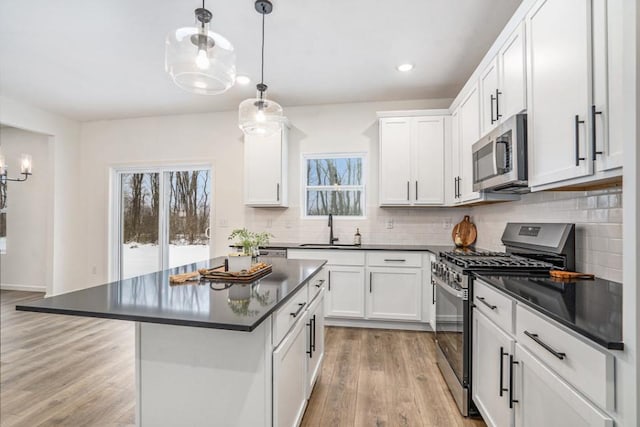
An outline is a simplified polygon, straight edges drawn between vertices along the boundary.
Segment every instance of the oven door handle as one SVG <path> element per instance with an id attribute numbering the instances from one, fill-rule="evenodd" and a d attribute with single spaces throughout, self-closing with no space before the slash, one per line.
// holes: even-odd
<path id="1" fill-rule="evenodd" d="M 436 281 L 436 285 L 440 288 L 444 290 L 448 293 L 460 299 L 464 299 L 464 295 L 463 291 L 459 291 L 455 289 L 450 286 L 442 284 Z"/>

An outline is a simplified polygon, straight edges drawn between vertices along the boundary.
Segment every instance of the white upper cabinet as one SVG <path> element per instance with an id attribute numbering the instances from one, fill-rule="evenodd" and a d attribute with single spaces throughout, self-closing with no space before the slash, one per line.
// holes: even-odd
<path id="1" fill-rule="evenodd" d="M 499 90 L 496 101 L 496 117 L 501 120 L 506 119 L 527 109 L 526 100 L 526 63 L 525 24 L 521 23 L 516 30 L 512 33 L 499 51 L 497 59 L 499 71 Z"/>
<path id="2" fill-rule="evenodd" d="M 447 116 L 432 116 L 380 118 L 379 202 L 381 206 L 417 205 L 444 205 L 444 161 L 445 125 Z"/>
<path id="3" fill-rule="evenodd" d="M 528 92 L 528 142 L 529 182 L 532 187 L 589 175 L 594 170 L 590 146 L 591 102 L 590 62 L 591 50 L 590 36 L 591 18 L 590 2 L 582 0 L 542 0 L 536 4 L 526 17 L 527 38 Z"/>
<path id="4" fill-rule="evenodd" d="M 622 71 L 623 67 L 623 0 L 593 0 L 593 88 L 592 125 L 592 155 L 595 159 L 595 165 L 596 171 L 606 171 L 621 167 L 623 162 L 623 137 L 622 133 L 623 125 L 622 119 L 624 106 L 623 101 L 624 92 Z"/>
<path id="5" fill-rule="evenodd" d="M 495 57 L 480 76 L 480 96 L 481 132 L 482 136 L 491 130 L 496 127 L 499 122 L 500 116 L 498 110 L 498 97 L 500 93 L 498 78 L 498 57 Z"/>
<path id="6" fill-rule="evenodd" d="M 473 192 L 473 180 L 472 145 L 477 142 L 480 136 L 480 108 L 478 88 L 475 85 L 469 92 L 460 105 L 459 112 L 459 144 L 460 166 L 460 176 L 458 186 L 459 199 L 463 202 L 467 202 L 480 198 L 480 192 Z"/>
<path id="7" fill-rule="evenodd" d="M 271 136 L 244 136 L 244 172 L 245 204 L 249 206 L 262 207 L 288 207 L 287 172 L 288 147 L 287 138 L 288 129 L 285 125 L 282 131 Z"/>
<path id="8" fill-rule="evenodd" d="M 411 204 L 410 196 L 411 174 L 411 118 L 382 118 L 379 123 L 380 147 L 379 176 L 379 193 L 380 205 L 407 205 Z"/>
<path id="9" fill-rule="evenodd" d="M 526 110 L 526 60 L 524 24 L 522 22 L 508 38 L 495 57 L 484 70 L 480 77 L 480 93 L 481 135 L 484 135 L 494 128 L 504 120 L 516 114 Z"/>
<path id="10" fill-rule="evenodd" d="M 458 108 L 451 114 L 451 143 L 447 153 L 449 153 L 450 158 L 448 163 L 449 165 L 449 172 L 446 181 L 446 187 L 447 191 L 446 196 L 446 203 L 449 205 L 457 204 L 459 201 L 459 190 L 460 168 L 460 141 L 459 108 Z"/>

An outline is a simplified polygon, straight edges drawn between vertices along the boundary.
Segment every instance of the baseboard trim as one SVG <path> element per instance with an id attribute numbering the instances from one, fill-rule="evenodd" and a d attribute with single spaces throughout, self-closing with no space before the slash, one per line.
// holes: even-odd
<path id="1" fill-rule="evenodd" d="M 46 292 L 46 286 L 30 285 L 12 284 L 8 284 L 4 283 L 0 285 L 0 290 L 20 291 L 37 292 L 43 293 Z"/>
<path id="2" fill-rule="evenodd" d="M 325 325 L 328 326 L 353 327 L 360 328 L 387 329 L 400 330 L 425 331 L 433 331 L 428 323 L 416 322 L 394 321 L 381 321 L 375 320 L 353 319 L 333 318 L 325 317 Z"/>

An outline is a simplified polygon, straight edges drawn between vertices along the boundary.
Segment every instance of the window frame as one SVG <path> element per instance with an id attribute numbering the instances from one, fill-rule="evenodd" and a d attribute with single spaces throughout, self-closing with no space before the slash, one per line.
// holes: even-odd
<path id="1" fill-rule="evenodd" d="M 334 218 L 357 220 L 366 220 L 367 198 L 368 162 L 368 157 L 366 152 L 330 152 L 326 153 L 301 153 L 300 173 L 301 189 L 300 195 L 301 199 L 301 219 L 316 220 L 314 219 L 326 220 L 329 215 L 307 215 L 307 193 L 309 189 L 314 190 L 331 190 L 334 186 L 308 186 L 306 175 L 307 161 L 317 159 L 327 159 L 350 158 L 359 157 L 362 161 L 362 181 L 361 185 L 342 185 L 338 187 L 342 190 L 361 190 L 361 197 L 362 215 L 334 215 Z"/>

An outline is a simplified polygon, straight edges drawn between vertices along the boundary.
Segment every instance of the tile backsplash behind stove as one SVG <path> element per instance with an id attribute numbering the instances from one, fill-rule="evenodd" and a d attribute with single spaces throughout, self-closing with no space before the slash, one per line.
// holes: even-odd
<path id="1" fill-rule="evenodd" d="M 507 222 L 568 222 L 576 224 L 576 267 L 578 271 L 593 273 L 602 278 L 620 282 L 622 278 L 622 189 L 617 188 L 584 192 L 541 192 L 523 195 L 520 201 L 459 208 L 381 208 L 369 205 L 366 219 L 351 220 L 337 217 L 334 222 L 334 232 L 340 243 L 351 243 L 356 229 L 360 229 L 363 244 L 409 244 L 452 245 L 451 230 L 468 213 L 478 229 L 477 246 L 486 250 L 505 251 L 500 239 Z M 302 219 L 299 206 L 291 206 L 287 209 L 262 209 L 246 208 L 245 215 L 247 228 L 269 231 L 275 236 L 271 241 L 287 243 L 325 243 L 328 239 L 327 219 Z M 393 228 L 387 228 L 390 220 Z"/>
<path id="2" fill-rule="evenodd" d="M 622 282 L 622 188 L 574 192 L 541 192 L 523 195 L 520 201 L 473 207 L 472 212 L 472 221 L 476 224 L 478 231 L 477 246 L 487 249 L 503 251 L 504 247 L 500 241 L 506 222 L 564 222 L 576 224 L 576 270 L 583 272 L 592 273 L 599 277 L 618 282 Z"/>

